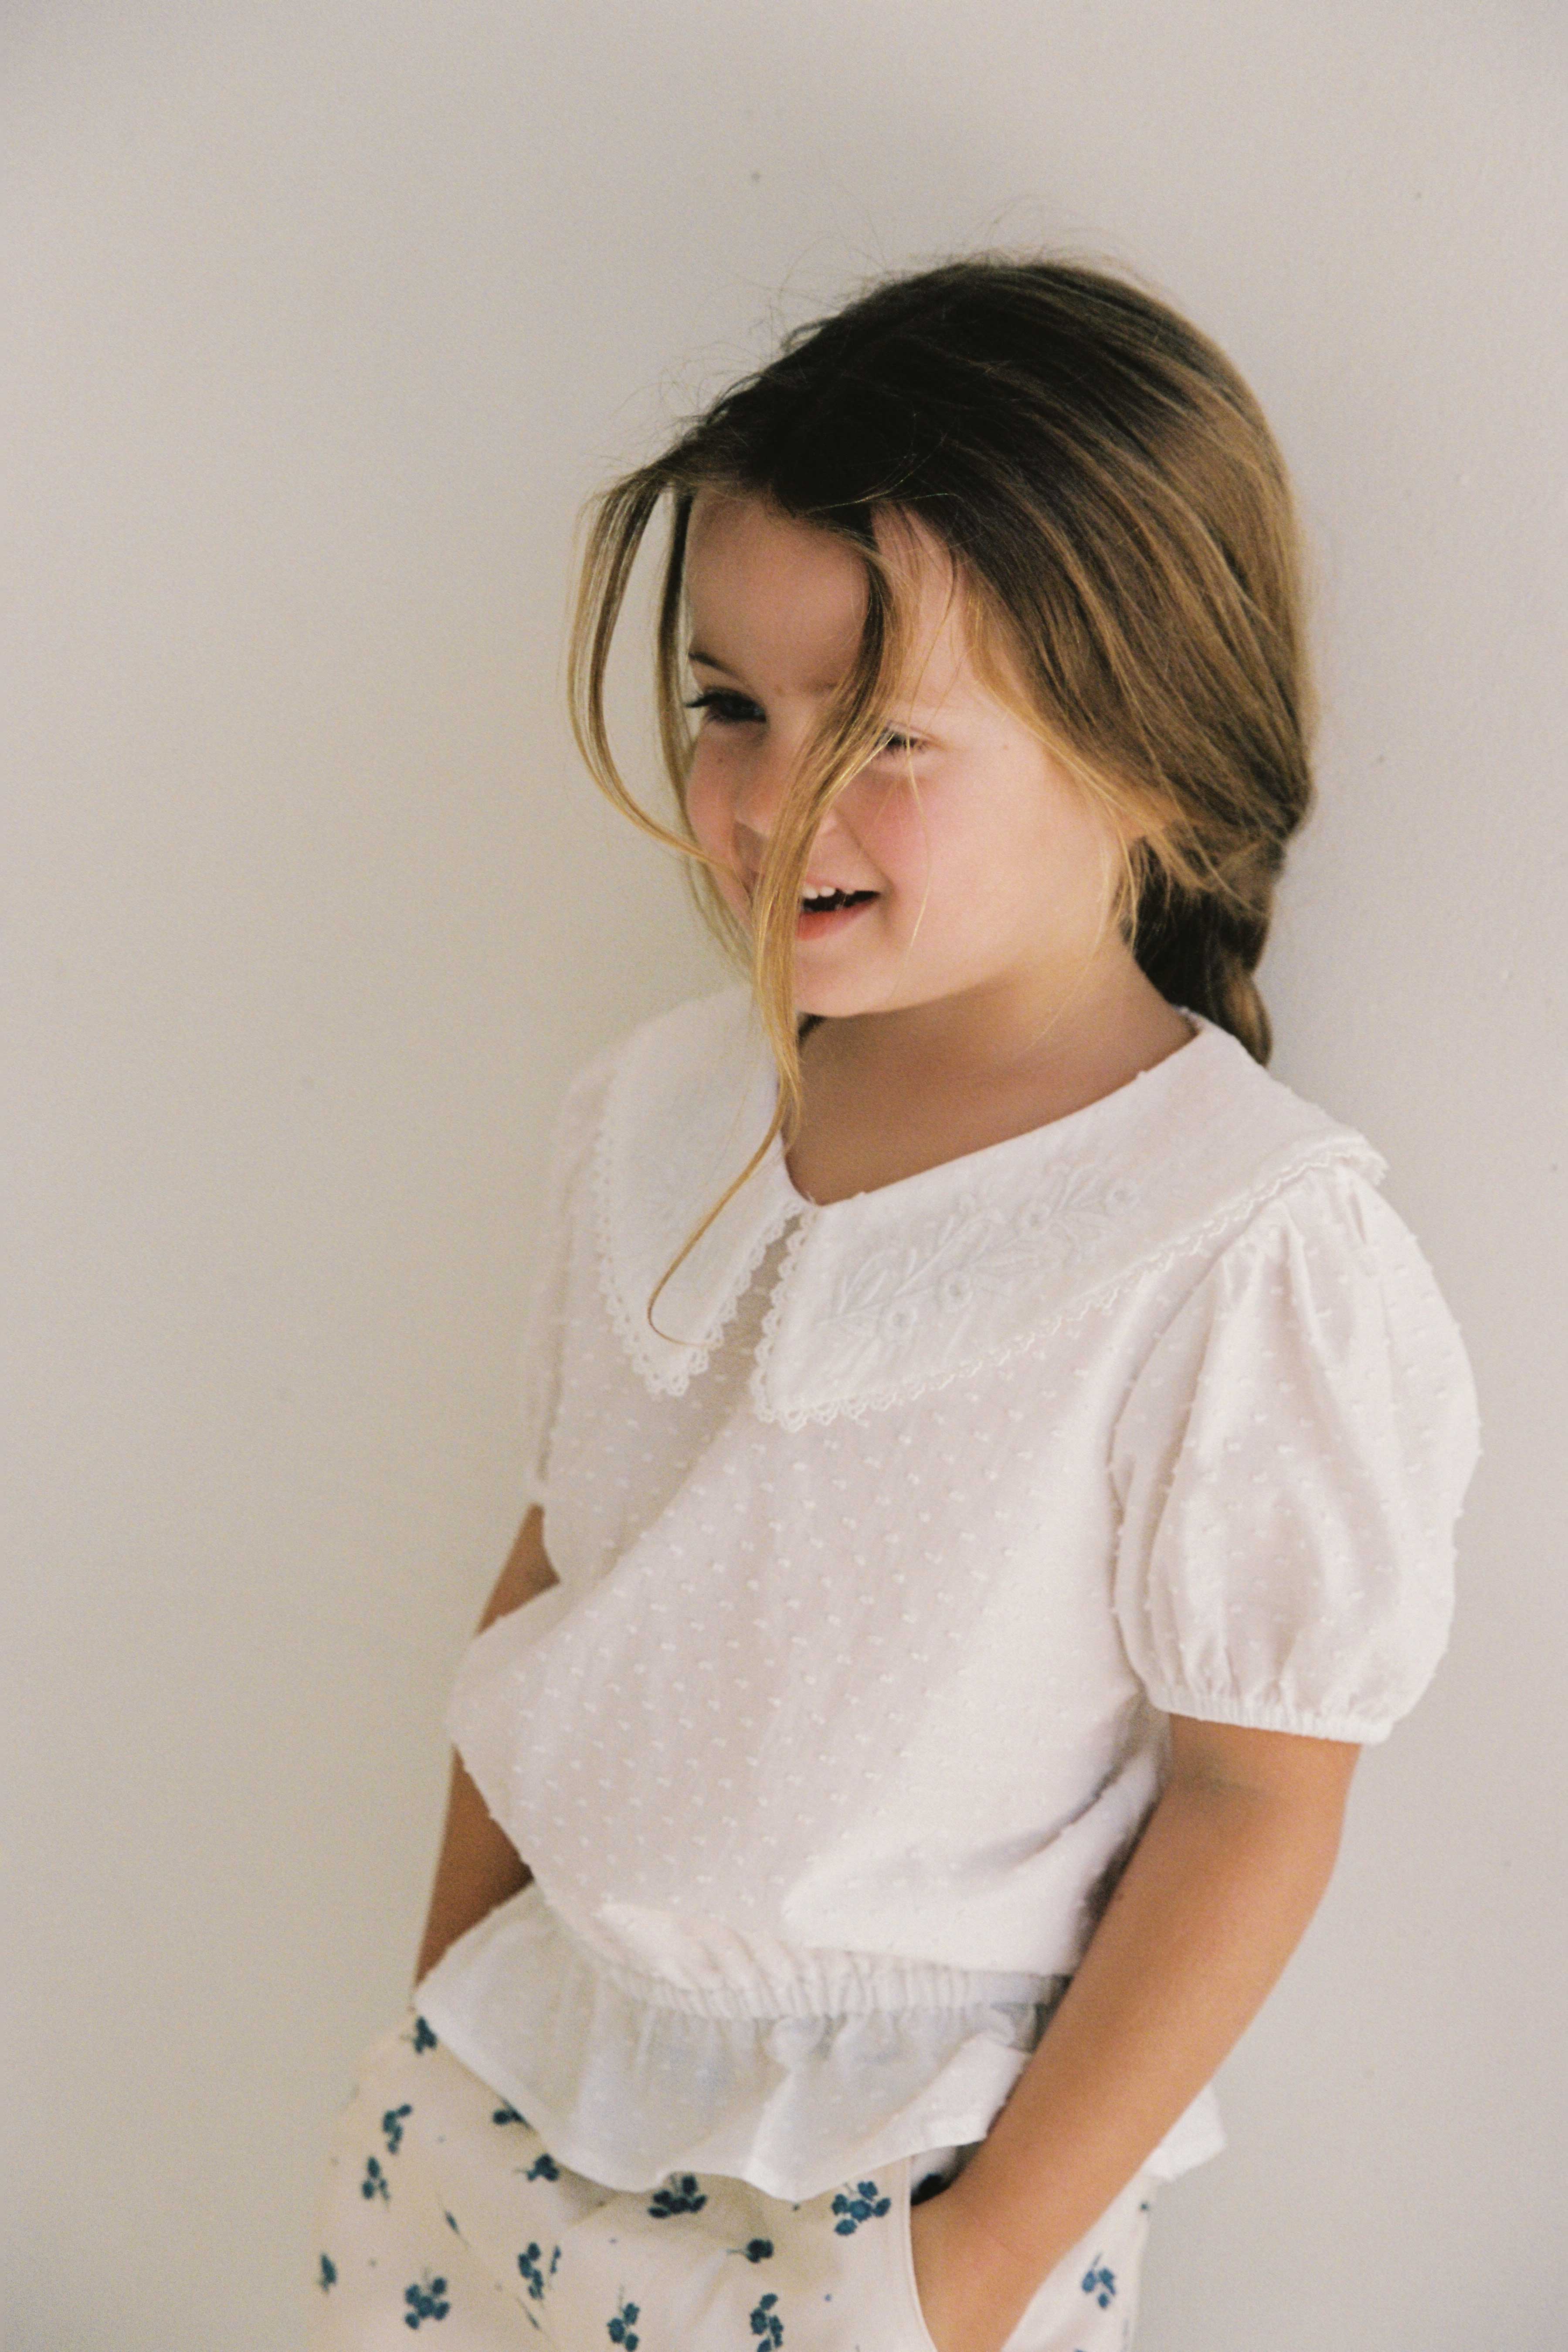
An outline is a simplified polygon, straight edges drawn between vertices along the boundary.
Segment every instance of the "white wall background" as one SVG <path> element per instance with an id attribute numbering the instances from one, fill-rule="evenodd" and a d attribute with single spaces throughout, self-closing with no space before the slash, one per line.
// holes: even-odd
<path id="1" fill-rule="evenodd" d="M 1267 404 L 1298 477 L 1321 567 L 1323 809 L 1296 863 L 1267 973 L 1284 1077 L 1373 1133 L 1467 1331 L 1487 1408 L 1489 1446 L 1463 1531 L 1463 1611 L 1432 1696 L 1359 1774 L 1340 1876 L 1282 1986 L 1223 2076 L 1233 2153 L 1169 2191 L 1151 2264 L 1146 2352 L 1547 2352 L 1565 2340 L 1563 1943 L 1564 835 L 1562 731 L 1568 18 L 1552 0 L 384 0 L 17 5 L 0 22 L 5 853 L 0 864 L 6 1604 L 8 2190 L 0 2207 L 13 2352 L 283 2352 L 298 2341 L 320 2142 L 358 2053 L 404 2000 L 443 1799 L 446 1683 L 516 1525 L 512 1379 L 543 1125 L 568 1072 L 614 1034 L 713 976 L 674 879 L 578 774 L 557 704 L 573 514 L 605 474 L 862 273 L 985 243 L 1070 245 L 1146 271 L 1229 349 Z"/>

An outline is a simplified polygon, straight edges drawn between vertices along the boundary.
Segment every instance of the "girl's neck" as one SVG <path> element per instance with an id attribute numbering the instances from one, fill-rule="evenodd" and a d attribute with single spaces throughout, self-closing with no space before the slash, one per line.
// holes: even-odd
<path id="1" fill-rule="evenodd" d="M 1130 955 L 1041 1015 L 1040 1005 L 1016 1002 L 977 1004 L 967 1000 L 819 1021 L 802 1043 L 804 1117 L 786 1161 L 796 1189 L 820 1204 L 874 1189 L 1068 1116 L 1124 1086 L 1191 1040 L 1191 1024 L 1152 988 Z"/>

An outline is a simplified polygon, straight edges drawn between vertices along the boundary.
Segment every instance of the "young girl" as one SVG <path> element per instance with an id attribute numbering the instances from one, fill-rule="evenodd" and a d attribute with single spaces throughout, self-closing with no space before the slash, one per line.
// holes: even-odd
<path id="1" fill-rule="evenodd" d="M 528 1363 L 528 1516 L 457 1681 L 451 1805 L 410 2017 L 371 2052 L 336 2134 L 319 2221 L 318 2352 L 364 2352 L 434 2324 L 462 2352 L 539 2343 L 558 2352 L 1125 2352 L 1153 2189 L 1223 2144 L 1208 2082 L 1282 1969 L 1328 1883 L 1354 1760 L 1416 1702 L 1447 1643 L 1453 1526 L 1476 1453 L 1474 1395 L 1458 1337 L 1366 1141 L 1266 1075 L 1269 1027 L 1253 982 L 1283 852 L 1310 798 L 1297 531 L 1281 460 L 1249 391 L 1211 341 L 1133 284 L 1068 263 L 983 257 L 883 282 L 784 348 L 597 504 L 574 635 L 574 710 L 590 768 L 630 815 L 682 850 L 750 979 L 644 1024 L 576 1078 L 557 1125 Z M 630 801 L 605 740 L 602 681 L 634 554 L 661 504 L 671 524 L 658 625 L 661 730 L 679 818 L 668 832 Z"/>

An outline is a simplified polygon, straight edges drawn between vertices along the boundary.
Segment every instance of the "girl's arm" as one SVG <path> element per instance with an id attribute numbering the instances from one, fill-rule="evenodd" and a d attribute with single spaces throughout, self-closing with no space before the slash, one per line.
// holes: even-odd
<path id="1" fill-rule="evenodd" d="M 1172 1774 L 1068 1990 L 987 2137 L 948 2189 L 915 2207 L 910 2221 L 920 2301 L 938 2352 L 998 2352 L 1038 2285 L 1119 2194 L 1229 2052 L 1277 1979 L 1317 1907 L 1333 1868 L 1357 1745 L 1172 1717 Z"/>
<path id="2" fill-rule="evenodd" d="M 416 1964 L 416 1987 L 453 1942 L 499 1904 L 528 1884 L 531 1874 L 491 1816 L 474 1783 L 454 1753 L 445 1827 L 424 1937 Z M 537 1505 L 529 1511 L 477 1629 L 480 1631 L 559 1580 L 543 1549 L 542 1509 Z"/>

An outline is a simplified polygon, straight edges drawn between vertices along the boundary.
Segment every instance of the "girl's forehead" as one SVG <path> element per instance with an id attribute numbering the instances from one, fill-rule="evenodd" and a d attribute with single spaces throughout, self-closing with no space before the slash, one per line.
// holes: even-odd
<path id="1" fill-rule="evenodd" d="M 760 662 L 791 676 L 809 670 L 813 688 L 830 691 L 853 658 L 864 621 L 867 598 L 866 565 L 847 540 L 785 514 L 759 498 L 704 488 L 693 503 L 685 572 L 694 647 L 725 668 Z M 970 669 L 970 659 L 955 566 L 947 551 L 905 517 L 878 517 L 877 536 L 910 629 L 912 667 L 923 693 L 947 693 Z"/>
<path id="2" fill-rule="evenodd" d="M 864 568 L 854 550 L 839 538 L 782 513 L 758 499 L 703 495 L 693 509 L 686 566 L 686 584 L 695 613 L 723 614 L 741 625 L 771 626 L 795 614 L 803 625 L 837 632 L 858 631 L 866 597 Z"/>

